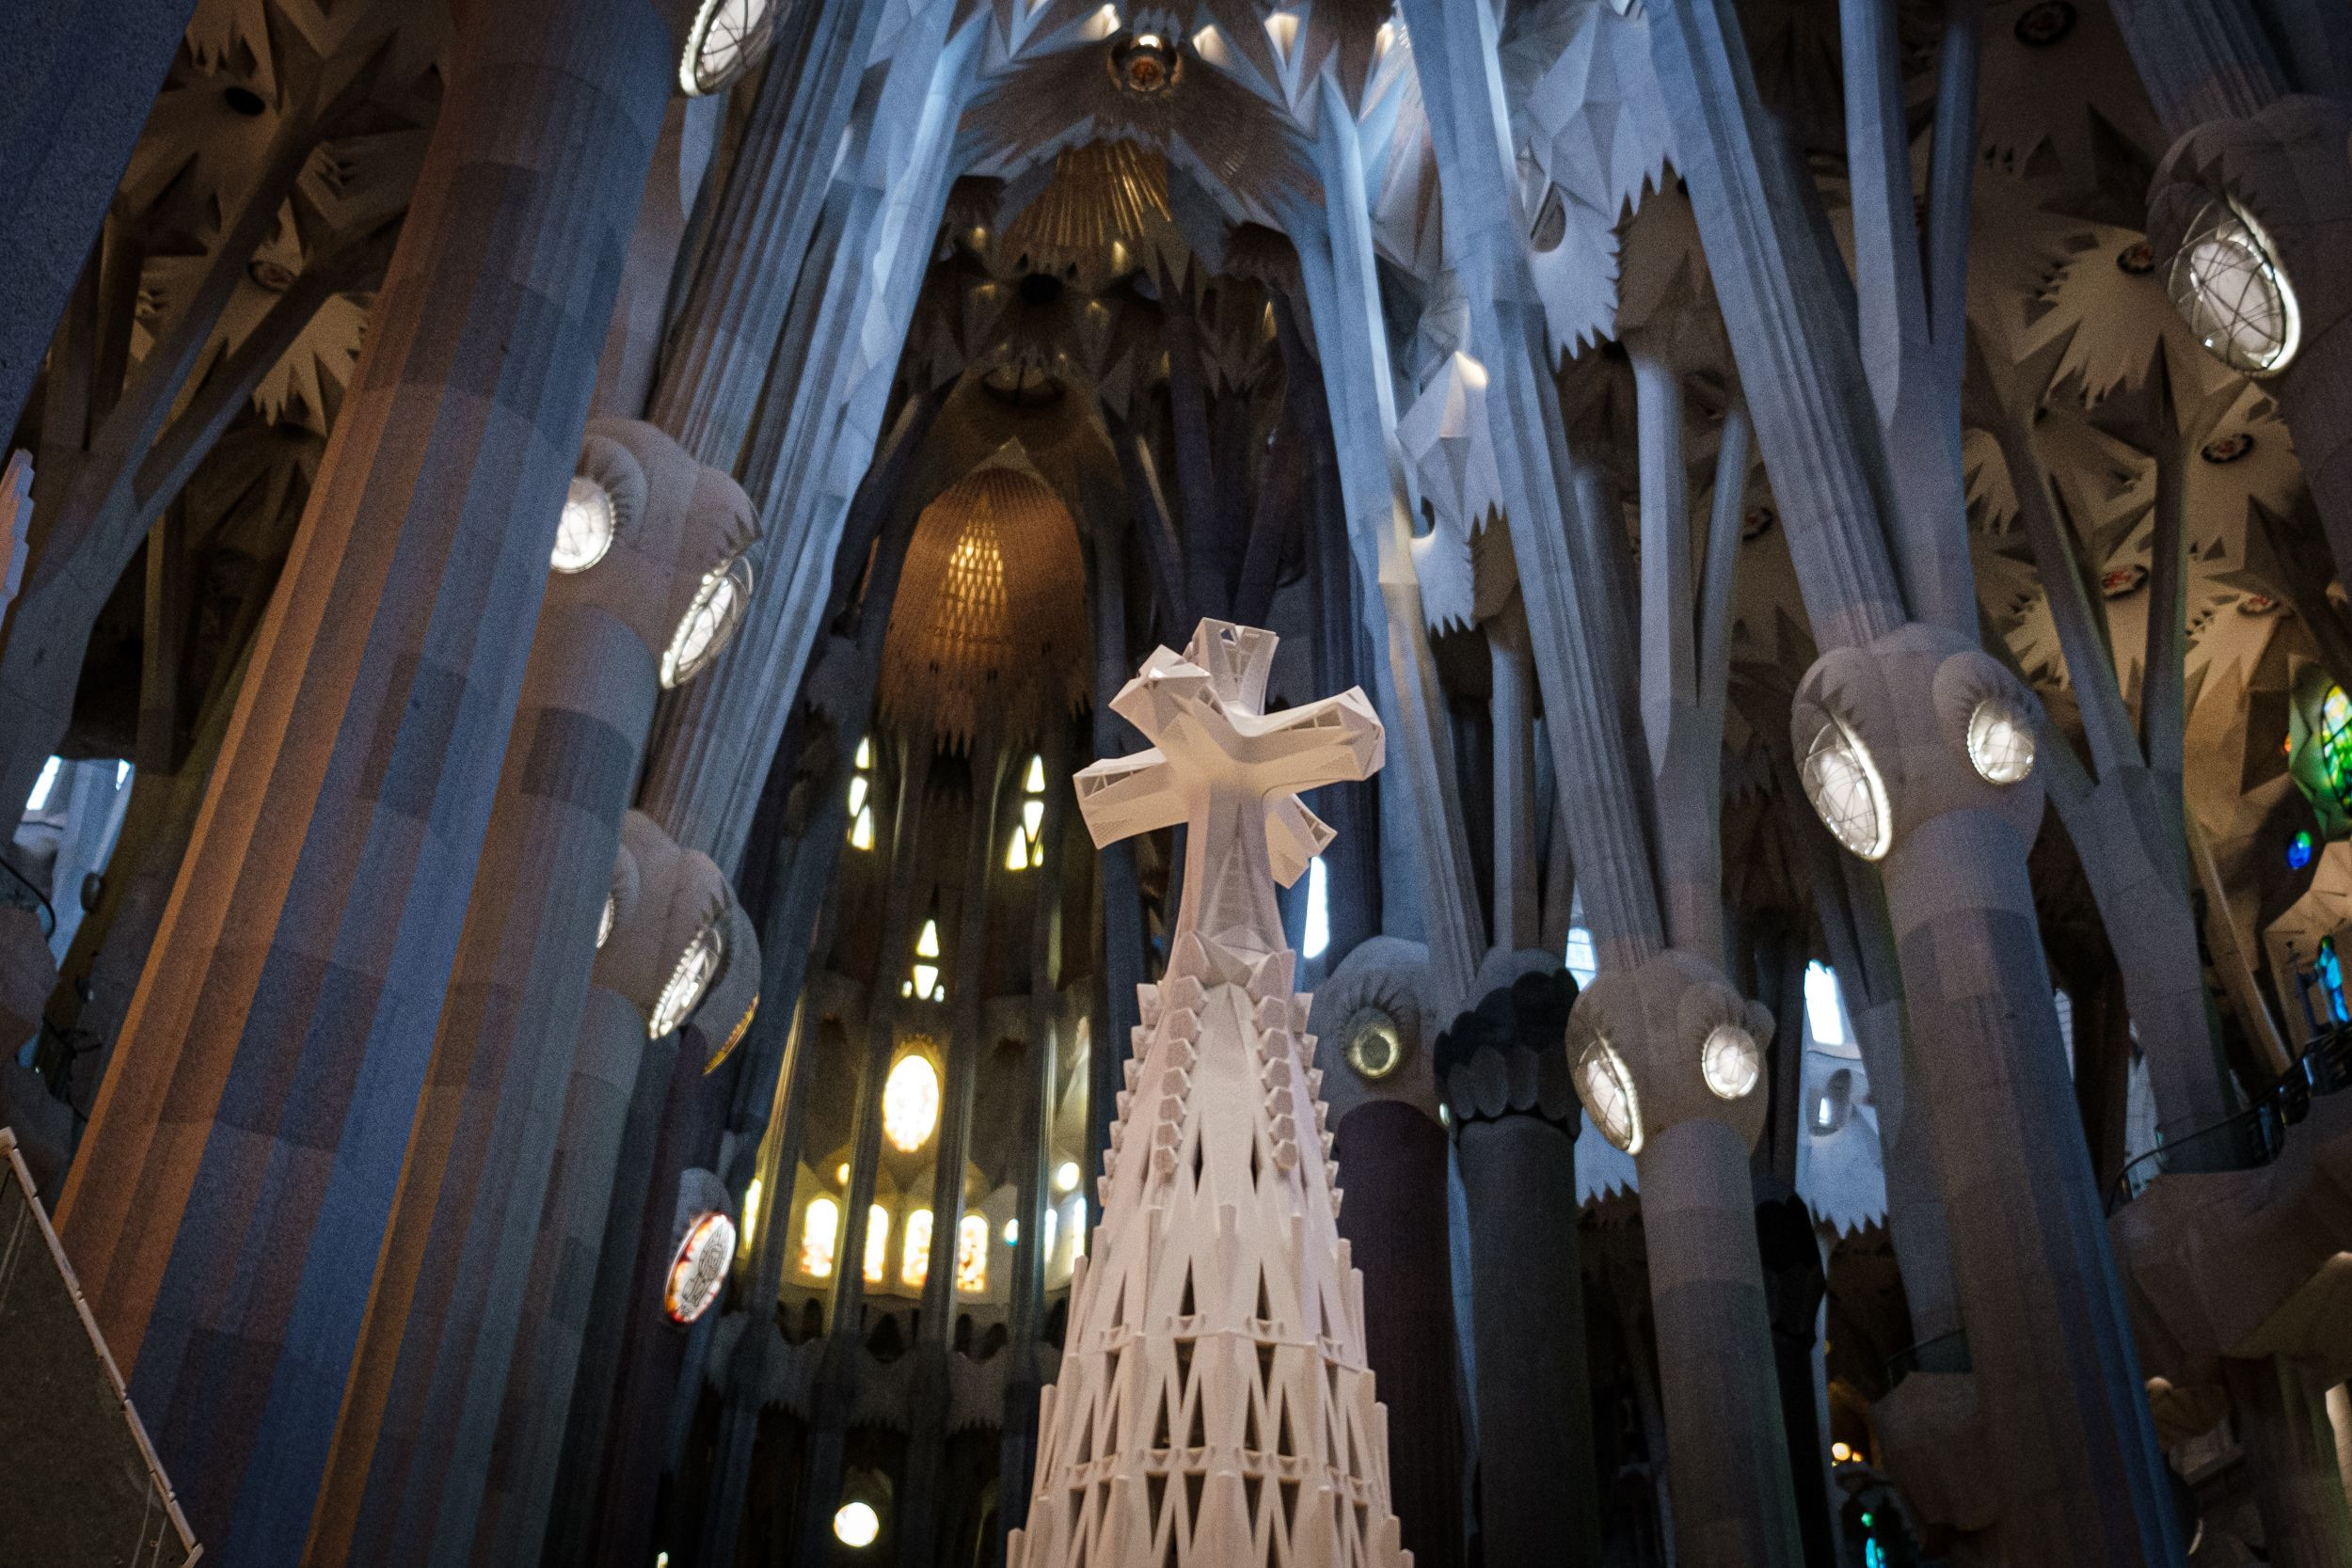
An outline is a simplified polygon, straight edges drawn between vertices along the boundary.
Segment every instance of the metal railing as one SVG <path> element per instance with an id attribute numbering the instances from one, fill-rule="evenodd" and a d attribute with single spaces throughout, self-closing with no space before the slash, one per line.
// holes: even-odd
<path id="1" fill-rule="evenodd" d="M 2109 1191 L 2105 1211 L 2110 1215 L 2137 1197 L 2159 1175 L 2213 1173 L 2258 1168 L 2278 1160 L 2285 1146 L 2286 1129 L 2305 1119 L 2314 1097 L 2329 1095 L 2352 1085 L 2352 1026 L 2338 1024 L 2319 1035 L 2276 1084 L 2246 1109 L 2222 1121 L 2164 1144 L 2126 1164 Z"/>
<path id="2" fill-rule="evenodd" d="M 56 930 L 56 915 L 49 900 L 34 882 L 9 862 L 5 855 L 0 855 L 0 905 L 24 908 L 35 911 L 44 938 L 54 935 Z"/>

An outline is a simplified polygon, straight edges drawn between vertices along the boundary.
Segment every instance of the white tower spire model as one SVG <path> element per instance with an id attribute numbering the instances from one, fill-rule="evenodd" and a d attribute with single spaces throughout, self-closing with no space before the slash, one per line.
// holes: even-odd
<path id="1" fill-rule="evenodd" d="M 1386 1419 L 1365 1363 L 1360 1278 L 1335 1227 L 1341 1199 L 1305 1024 L 1310 998 L 1292 991 L 1295 955 L 1285 947 L 1269 874 L 1288 886 L 1333 836 L 1295 797 L 1304 788 L 1367 778 L 1382 765 L 1383 730 L 1360 689 L 1268 716 L 1262 709 L 1276 636 L 1204 619 L 1183 657 L 1159 647 L 1111 705 L 1155 744 L 1141 754 L 1095 764 L 1075 776 L 1080 804 L 1097 847 L 1180 821 L 1189 828 L 1181 915 L 1163 984 L 1140 988 L 1142 1010 L 1101 1191 L 1103 1218 L 1073 1290 L 1061 1374 L 1041 1399 L 1040 1448 L 1026 1528 L 1010 1535 L 1010 1568 L 1401 1568 L 1409 1564 L 1390 1503 Z"/>

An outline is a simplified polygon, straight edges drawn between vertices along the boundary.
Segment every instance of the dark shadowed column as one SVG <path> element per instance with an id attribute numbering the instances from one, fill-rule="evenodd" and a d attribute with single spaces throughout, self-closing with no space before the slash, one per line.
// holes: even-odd
<path id="1" fill-rule="evenodd" d="M 532 0 L 474 11 L 363 357 L 273 606 L 208 800 L 60 1213 L 82 1278 L 202 1539 L 239 1564 L 290 1563 L 301 1549 L 400 1174 L 514 715 L 556 531 L 671 74 L 671 33 L 650 0 Z"/>
<path id="2" fill-rule="evenodd" d="M 1346 1177 L 1339 1227 L 1363 1277 L 1366 1353 L 1379 1400 L 1389 1412 L 1391 1501 L 1416 1568 L 1454 1568 L 1462 1561 L 1462 1454 L 1448 1235 L 1446 1132 L 1422 1109 L 1397 1100 L 1373 1100 L 1346 1114 L 1335 1128 L 1334 1159 Z"/>
<path id="3" fill-rule="evenodd" d="M 1438 1039 L 1434 1053 L 1439 1088 L 1452 1113 L 1470 1218 L 1481 1533 L 1487 1568 L 1596 1568 L 1601 1560 L 1582 1298 L 1574 1132 L 1581 1123 L 1563 1041 L 1574 981 L 1561 975 L 1521 977 L 1510 990 L 1494 993 Z"/>
<path id="4" fill-rule="evenodd" d="M 0 36 L 0 191 L 8 192 L 8 218 L 0 235 L 0 441 L 13 429 L 192 11 L 194 0 L 46 0 L 11 8 Z"/>

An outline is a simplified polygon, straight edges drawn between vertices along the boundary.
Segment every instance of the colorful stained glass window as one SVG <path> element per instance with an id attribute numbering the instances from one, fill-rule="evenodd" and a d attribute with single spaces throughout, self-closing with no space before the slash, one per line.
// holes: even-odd
<path id="1" fill-rule="evenodd" d="M 968 1214 L 959 1224 L 955 1285 L 959 1293 L 978 1294 L 986 1291 L 989 1244 L 989 1223 L 983 1214 Z"/>

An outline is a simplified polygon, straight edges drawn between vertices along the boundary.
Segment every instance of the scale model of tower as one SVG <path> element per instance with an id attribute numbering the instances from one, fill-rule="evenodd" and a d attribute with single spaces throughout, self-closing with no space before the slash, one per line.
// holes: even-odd
<path id="1" fill-rule="evenodd" d="M 1272 879 L 1290 885 L 1333 836 L 1295 798 L 1305 788 L 1367 778 L 1382 765 L 1383 730 L 1360 689 L 1267 716 L 1263 701 L 1277 638 L 1268 632 L 1204 619 L 1183 656 L 1159 647 L 1111 705 L 1154 744 L 1142 753 L 1095 764 L 1075 776 L 1079 801 L 1096 846 L 1181 822 L 1189 828 L 1181 914 L 1163 983 L 1141 988 L 1142 1013 L 1101 1186 L 1103 1219 L 1074 1277 L 1061 1373 L 1041 1401 L 1041 1440 L 1026 1526 L 1010 1536 L 1009 1568 L 1406 1568 L 1390 1499 L 1386 1418 L 1365 1361 L 1361 1282 L 1335 1224 L 1342 1197 L 1305 1025 L 1310 998 L 1292 990 L 1295 957 L 1283 942 Z"/>

